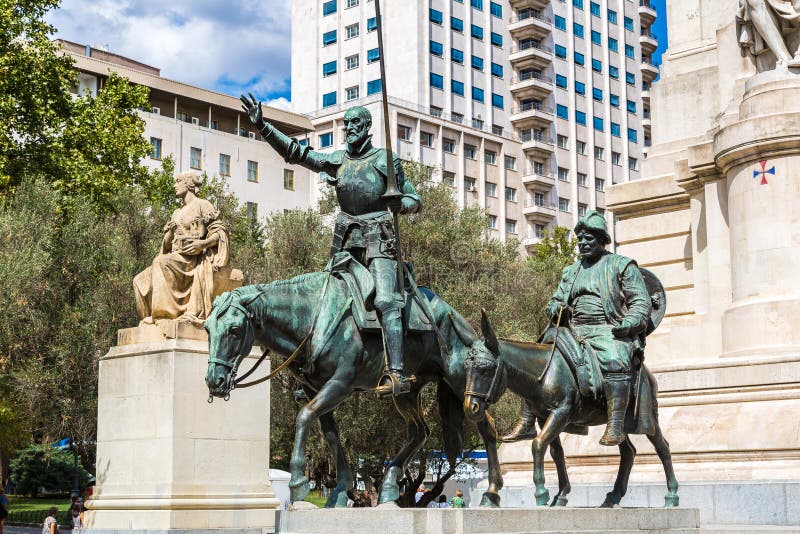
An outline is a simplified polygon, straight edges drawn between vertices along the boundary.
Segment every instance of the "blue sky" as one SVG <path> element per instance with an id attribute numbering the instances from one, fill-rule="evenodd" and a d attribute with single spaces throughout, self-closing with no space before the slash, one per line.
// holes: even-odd
<path id="1" fill-rule="evenodd" d="M 84 44 L 106 47 L 113 52 L 160 68 L 163 76 L 183 82 L 233 95 L 249 91 L 268 104 L 286 109 L 290 107 L 291 0 L 140 0 L 62 0 L 61 6 L 50 14 L 49 20 L 57 29 L 57 37 Z M 661 54 L 667 45 L 665 0 L 652 0 L 659 15 L 653 29 L 659 40 L 659 48 L 654 55 L 654 61 L 659 65 Z"/>

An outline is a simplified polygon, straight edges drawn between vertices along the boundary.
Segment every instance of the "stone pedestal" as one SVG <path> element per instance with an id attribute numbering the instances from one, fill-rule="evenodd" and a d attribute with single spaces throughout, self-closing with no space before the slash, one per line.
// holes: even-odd
<path id="1" fill-rule="evenodd" d="M 269 383 L 233 392 L 229 403 L 217 399 L 210 405 L 204 379 L 207 367 L 208 343 L 203 330 L 186 324 L 167 323 L 120 330 L 117 344 L 99 362 L 97 470 L 97 485 L 93 498 L 88 502 L 87 527 L 95 531 L 132 530 L 168 531 L 175 529 L 241 529 L 272 527 L 279 502 L 274 496 L 268 480 L 269 438 Z M 261 352 L 256 348 L 247 360 L 252 364 Z M 261 365 L 263 373 L 269 370 L 268 360 Z M 243 371 L 251 366 L 245 361 Z"/>

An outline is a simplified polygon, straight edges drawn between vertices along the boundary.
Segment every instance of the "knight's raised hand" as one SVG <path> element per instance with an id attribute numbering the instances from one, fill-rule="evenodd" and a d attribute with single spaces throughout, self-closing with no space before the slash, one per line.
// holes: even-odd
<path id="1" fill-rule="evenodd" d="M 248 93 L 249 97 L 244 95 L 240 96 L 243 110 L 247 113 L 250 121 L 260 129 L 263 128 L 265 122 L 263 118 L 261 103 L 250 93 Z"/>

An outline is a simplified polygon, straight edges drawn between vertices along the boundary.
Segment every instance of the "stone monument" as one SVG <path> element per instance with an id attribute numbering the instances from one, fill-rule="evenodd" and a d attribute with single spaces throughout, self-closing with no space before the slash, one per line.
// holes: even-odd
<path id="1" fill-rule="evenodd" d="M 615 185 L 605 193 L 613 217 L 616 252 L 639 259 L 640 265 L 653 271 L 665 285 L 668 305 L 663 323 L 648 340 L 645 359 L 659 382 L 660 419 L 670 442 L 683 505 L 698 506 L 706 523 L 771 524 L 800 524 L 800 341 L 800 278 L 795 271 L 800 259 L 800 174 L 800 71 L 798 64 L 800 2 L 787 0 L 671 0 L 666 3 L 670 37 L 659 80 L 649 91 L 654 143 L 643 166 L 644 179 Z M 573 490 L 570 503 L 596 505 L 602 498 L 601 481 L 612 480 L 617 458 L 585 440 L 564 439 Z M 634 437 L 639 456 L 623 506 L 654 505 L 661 499 L 661 477 L 653 448 Z M 529 441 L 500 448 L 509 498 L 504 502 L 532 500 Z"/>
<path id="2" fill-rule="evenodd" d="M 87 527 L 94 531 L 143 530 L 165 532 L 177 529 L 239 529 L 272 527 L 278 502 L 269 483 L 269 382 L 240 391 L 229 403 L 207 403 L 208 392 L 204 380 L 208 357 L 208 340 L 202 324 L 216 295 L 241 285 L 242 271 L 230 268 L 227 230 L 211 203 L 197 196 L 200 178 L 187 172 L 176 177 L 174 189 L 183 202 L 165 228 L 161 250 L 149 268 L 134 278 L 140 326 L 119 330 L 117 343 L 99 362 L 97 457 L 97 488 L 88 504 Z M 260 351 L 254 350 L 247 359 L 254 362 Z"/>

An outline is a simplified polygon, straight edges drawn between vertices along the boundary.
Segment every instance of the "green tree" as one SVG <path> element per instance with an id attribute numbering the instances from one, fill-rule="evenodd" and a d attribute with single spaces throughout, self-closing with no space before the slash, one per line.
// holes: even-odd
<path id="1" fill-rule="evenodd" d="M 11 473 L 16 485 L 17 493 L 34 497 L 38 495 L 40 488 L 44 488 L 50 492 L 65 493 L 69 492 L 73 487 L 74 475 L 73 455 L 70 451 L 58 449 L 50 445 L 34 445 L 18 451 L 16 456 L 11 462 Z M 78 482 L 80 488 L 85 488 L 90 480 L 90 474 L 78 463 Z"/>
<path id="2" fill-rule="evenodd" d="M 552 258 L 564 266 L 570 265 L 576 261 L 577 257 L 577 239 L 570 236 L 570 231 L 567 227 L 555 226 L 536 247 L 535 252 L 535 258 L 540 261 L 547 261 Z"/>

